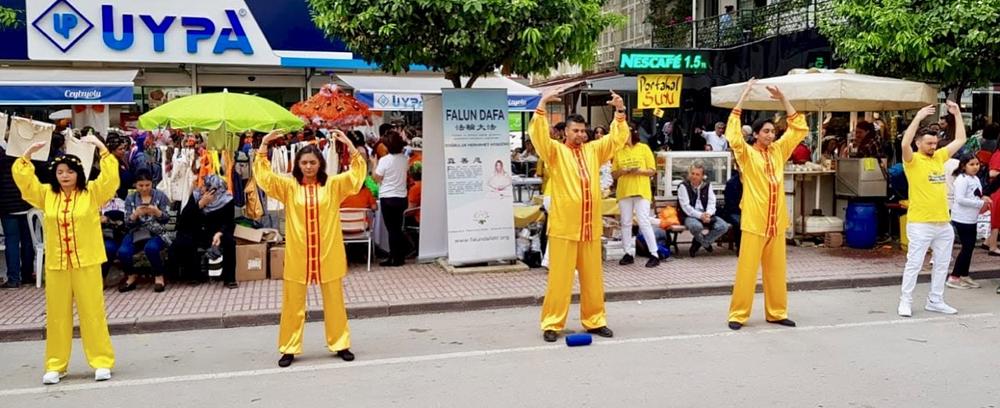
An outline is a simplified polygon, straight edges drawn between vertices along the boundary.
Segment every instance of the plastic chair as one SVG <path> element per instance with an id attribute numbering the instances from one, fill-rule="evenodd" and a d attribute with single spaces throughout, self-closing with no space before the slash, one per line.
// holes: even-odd
<path id="1" fill-rule="evenodd" d="M 344 244 L 357 243 L 367 243 L 367 270 L 371 271 L 371 260 L 373 252 L 372 226 L 370 221 L 373 214 L 370 209 L 341 208 L 340 211 L 341 225 L 343 236 Z"/>
<path id="2" fill-rule="evenodd" d="M 41 210 L 33 209 L 28 212 L 29 227 L 34 253 L 34 270 L 36 277 L 36 287 L 40 288 L 42 284 L 44 264 L 44 256 L 45 248 L 43 234 L 43 214 Z"/>

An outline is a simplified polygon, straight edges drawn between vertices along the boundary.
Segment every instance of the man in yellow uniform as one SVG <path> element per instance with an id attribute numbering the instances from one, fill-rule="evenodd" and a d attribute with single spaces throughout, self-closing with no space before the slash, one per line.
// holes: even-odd
<path id="1" fill-rule="evenodd" d="M 545 161 L 550 176 L 545 191 L 553 198 L 548 213 L 548 227 L 550 259 L 547 290 L 542 310 L 541 327 L 545 341 L 556 342 L 558 332 L 564 329 L 570 303 L 574 270 L 579 272 L 580 284 L 581 322 L 588 332 L 604 337 L 613 337 L 613 332 L 606 326 L 601 251 L 601 191 L 599 183 L 599 168 L 601 164 L 611 160 L 615 153 L 622 148 L 630 134 L 625 118 L 624 101 L 614 93 L 610 102 L 617 112 L 609 137 L 587 144 L 586 121 L 579 115 L 572 115 L 566 120 L 565 143 L 559 143 L 549 138 L 549 127 L 544 106 L 557 98 L 558 93 L 550 91 L 544 95 L 530 124 L 529 133 L 540 159 Z"/>
<path id="2" fill-rule="evenodd" d="M 907 258 L 903 274 L 898 314 L 903 317 L 911 317 L 912 294 L 929 247 L 933 252 L 933 266 L 930 292 L 924 310 L 946 314 L 954 314 L 958 311 L 944 302 L 944 289 L 954 241 L 954 233 L 948 208 L 945 163 L 965 145 L 967 137 L 959 106 L 951 101 L 947 101 L 949 113 L 955 117 L 955 139 L 942 148 L 938 148 L 938 134 L 929 128 L 919 129 L 922 121 L 936 112 L 934 106 L 927 106 L 919 111 L 905 132 L 902 142 L 902 153 L 903 165 L 909 187 L 909 206 L 907 212 L 907 236 L 909 240 Z M 915 138 L 918 151 L 914 152 L 911 146 Z"/>
<path id="3" fill-rule="evenodd" d="M 741 243 L 728 320 L 729 329 L 738 330 L 748 321 L 751 312 L 758 271 L 761 267 L 765 301 L 765 315 L 768 322 L 794 328 L 795 322 L 787 318 L 786 253 L 784 233 L 789 223 L 785 202 L 783 168 L 795 147 L 804 139 L 808 132 L 805 118 L 797 112 L 777 87 L 766 87 L 772 98 L 782 102 L 786 111 L 788 128 L 780 140 L 775 141 L 775 127 L 770 119 L 757 120 L 753 125 L 754 145 L 747 144 L 740 130 L 742 126 L 740 119 L 742 104 L 757 80 L 751 78 L 730 116 L 726 128 L 726 138 L 742 171 L 743 183 L 741 231 Z"/>

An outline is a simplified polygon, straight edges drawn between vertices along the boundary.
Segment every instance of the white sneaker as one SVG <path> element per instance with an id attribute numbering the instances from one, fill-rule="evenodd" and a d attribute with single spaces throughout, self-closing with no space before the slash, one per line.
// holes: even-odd
<path id="1" fill-rule="evenodd" d="M 912 315 L 911 304 L 908 302 L 904 302 L 902 300 L 899 304 L 898 308 L 898 312 L 899 316 L 904 317 L 911 317 Z"/>
<path id="2" fill-rule="evenodd" d="M 969 276 L 965 276 L 960 278 L 961 281 L 967 286 L 971 288 L 979 288 L 982 286 L 981 285 L 970 277 Z"/>
<path id="3" fill-rule="evenodd" d="M 927 302 L 925 306 L 926 311 L 941 313 L 946 314 L 955 314 L 959 311 L 943 302 Z"/>
<path id="4" fill-rule="evenodd" d="M 51 385 L 58 384 L 61 378 L 66 376 L 68 374 L 65 372 L 48 371 L 44 374 L 42 380 L 43 384 L 47 385 Z"/>
<path id="5" fill-rule="evenodd" d="M 110 369 L 104 368 L 99 368 L 95 370 L 95 381 L 105 381 L 111 379 L 111 373 Z"/>

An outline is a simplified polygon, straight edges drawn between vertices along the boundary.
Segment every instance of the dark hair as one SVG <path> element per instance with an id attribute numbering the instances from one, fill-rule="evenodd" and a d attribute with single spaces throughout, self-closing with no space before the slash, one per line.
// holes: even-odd
<path id="1" fill-rule="evenodd" d="M 632 145 L 634 146 L 641 142 L 641 136 L 638 130 L 638 128 L 630 128 L 630 140 Z"/>
<path id="2" fill-rule="evenodd" d="M 365 137 L 362 132 L 357 130 L 353 130 L 348 133 L 347 134 L 352 143 L 354 147 L 360 147 L 365 146 Z"/>
<path id="3" fill-rule="evenodd" d="M 58 167 L 62 164 L 68 166 L 70 170 L 77 174 L 76 188 L 81 191 L 86 191 L 87 183 L 88 180 L 80 159 L 74 155 L 67 154 L 62 156 L 56 157 L 49 165 L 50 176 L 51 178 L 50 184 L 51 188 L 54 193 L 60 193 L 61 189 L 58 180 L 56 176 Z"/>
<path id="4" fill-rule="evenodd" d="M 875 129 L 874 124 L 871 123 L 866 121 L 861 121 L 856 124 L 856 129 L 860 129 L 865 131 L 867 136 L 868 135 L 873 135 L 873 137 L 875 133 Z"/>
<path id="5" fill-rule="evenodd" d="M 395 127 L 391 124 L 387 123 L 384 123 L 379 126 L 379 133 L 380 137 L 386 137 L 388 132 L 394 128 Z"/>
<path id="6" fill-rule="evenodd" d="M 586 129 L 585 131 L 587 135 L 587 142 L 591 142 L 595 140 L 596 140 L 596 132 L 592 129 Z"/>
<path id="7" fill-rule="evenodd" d="M 134 181 L 136 183 L 143 181 L 153 181 L 153 177 L 151 173 L 148 169 L 140 169 L 135 172 Z"/>
<path id="8" fill-rule="evenodd" d="M 609 131 L 608 130 L 606 127 L 602 126 L 596 126 L 598 127 L 594 127 L 594 128 L 595 134 L 599 128 L 601 130 L 603 131 L 603 134 L 607 135 Z"/>
<path id="9" fill-rule="evenodd" d="M 937 137 L 938 133 L 932 130 L 930 126 L 920 127 L 915 135 L 914 142 L 922 140 L 926 136 L 932 136 Z"/>
<path id="10" fill-rule="evenodd" d="M 753 134 L 755 135 L 760 132 L 764 125 L 770 123 L 773 127 L 775 125 L 772 119 L 768 118 L 761 118 L 754 121 L 752 125 Z"/>
<path id="11" fill-rule="evenodd" d="M 982 135 L 983 139 L 988 140 L 997 140 L 1000 136 L 1000 124 L 992 123 L 985 126 L 982 131 Z"/>
<path id="12" fill-rule="evenodd" d="M 393 130 L 386 131 L 385 137 L 387 138 L 387 143 L 386 143 L 389 154 L 399 154 L 403 152 L 406 145 L 401 134 L 397 131 Z"/>
<path id="13" fill-rule="evenodd" d="M 303 156 L 310 153 L 316 157 L 320 164 L 316 177 L 318 182 L 322 186 L 324 186 L 327 180 L 326 168 L 327 164 L 320 150 L 314 145 L 307 145 L 297 151 L 295 156 L 292 174 L 299 184 L 302 185 L 304 176 L 299 163 Z"/>
<path id="14" fill-rule="evenodd" d="M 564 127 L 570 123 L 578 123 L 587 126 L 587 122 L 586 120 L 582 115 L 578 114 L 572 114 L 567 117 L 565 122 L 564 123 Z"/>
<path id="15" fill-rule="evenodd" d="M 965 173 L 965 167 L 973 160 L 979 160 L 974 154 L 964 154 L 959 157 L 959 164 L 957 168 L 953 171 L 952 176 L 955 177 Z"/>
<path id="16" fill-rule="evenodd" d="M 411 179 L 415 181 L 422 181 L 422 166 L 419 162 L 413 164 L 408 170 Z"/>
<path id="17" fill-rule="evenodd" d="M 564 121 L 556 123 L 553 127 L 557 130 L 560 131 L 564 131 L 564 130 L 566 126 L 566 122 Z"/>

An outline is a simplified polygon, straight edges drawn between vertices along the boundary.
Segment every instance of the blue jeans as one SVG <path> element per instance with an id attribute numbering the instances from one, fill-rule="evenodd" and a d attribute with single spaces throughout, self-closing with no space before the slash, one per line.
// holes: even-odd
<path id="1" fill-rule="evenodd" d="M 143 250 L 153 269 L 154 275 L 163 277 L 165 269 L 161 255 L 161 251 L 166 247 L 165 243 L 162 238 L 157 235 L 152 238 L 138 244 L 143 246 Z M 136 244 L 133 240 L 133 234 L 129 233 L 124 237 L 121 245 L 118 249 L 118 258 L 127 274 L 134 274 L 133 261 L 133 256 L 137 253 Z"/>
<path id="2" fill-rule="evenodd" d="M 696 241 L 703 247 L 711 246 L 714 242 L 729 230 L 730 225 L 718 216 L 713 216 L 711 220 L 711 228 L 699 219 L 694 217 L 687 217 L 685 220 L 685 225 Z M 709 229 L 708 235 L 703 235 L 702 232 L 705 229 Z"/>
<path id="3" fill-rule="evenodd" d="M 2 227 L 4 234 L 5 253 L 8 283 L 20 285 L 23 280 L 31 280 L 34 259 L 34 250 L 31 238 L 27 215 L 2 215 Z"/>

